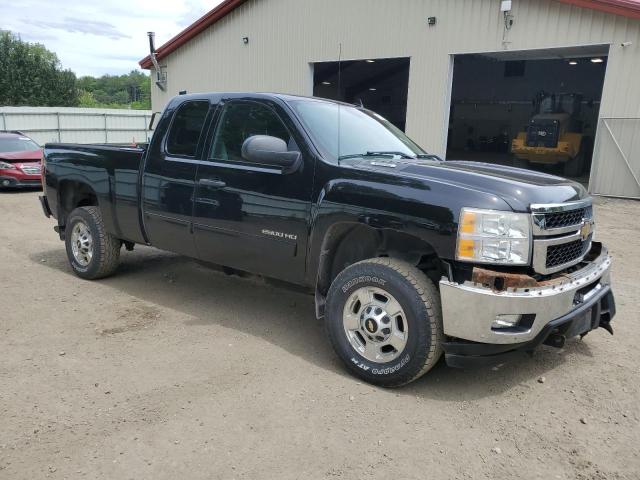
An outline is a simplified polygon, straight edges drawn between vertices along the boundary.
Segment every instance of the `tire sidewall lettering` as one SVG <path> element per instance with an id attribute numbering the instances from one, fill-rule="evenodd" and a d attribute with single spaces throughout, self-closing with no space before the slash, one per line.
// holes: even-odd
<path id="1" fill-rule="evenodd" d="M 400 370 L 403 367 L 410 361 L 411 356 L 407 353 L 403 357 L 401 361 L 394 365 L 388 367 L 382 368 L 372 368 L 353 356 L 350 361 L 363 370 L 371 373 L 375 375 L 388 375 Z"/>
<path id="2" fill-rule="evenodd" d="M 380 278 L 376 276 L 364 275 L 353 278 L 344 284 L 342 285 L 341 289 L 344 294 L 353 287 L 361 283 L 374 283 L 383 286 L 388 282 L 384 279 Z"/>

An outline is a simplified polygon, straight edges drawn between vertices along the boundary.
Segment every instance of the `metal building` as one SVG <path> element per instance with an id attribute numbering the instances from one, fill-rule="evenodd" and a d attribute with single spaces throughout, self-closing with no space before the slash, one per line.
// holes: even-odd
<path id="1" fill-rule="evenodd" d="M 168 99 L 182 91 L 274 91 L 359 101 L 387 117 L 428 150 L 449 159 L 462 158 L 483 159 L 506 158 L 505 146 L 514 138 L 530 114 L 533 94 L 541 90 L 578 93 L 583 112 L 580 120 L 590 152 L 591 175 L 587 169 L 579 180 L 588 183 L 591 193 L 640 198 L 640 1 L 634 0 L 226 0 L 154 52 L 161 71 L 156 72 L 150 55 L 139 62 L 142 67 L 152 70 L 152 109 L 161 110 Z M 338 58 L 341 71 L 341 85 L 337 85 Z"/>

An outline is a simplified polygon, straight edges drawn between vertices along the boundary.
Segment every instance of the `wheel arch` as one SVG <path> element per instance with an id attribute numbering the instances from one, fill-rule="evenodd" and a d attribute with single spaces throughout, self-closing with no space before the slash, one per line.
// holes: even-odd
<path id="1" fill-rule="evenodd" d="M 58 222 L 61 239 L 64 239 L 64 231 L 69 214 L 76 208 L 86 206 L 95 206 L 100 208 L 98 197 L 95 191 L 88 183 L 76 180 L 62 180 L 58 186 Z"/>
<path id="2" fill-rule="evenodd" d="M 358 222 L 346 221 L 332 225 L 326 232 L 322 241 L 318 263 L 315 289 L 316 313 L 318 318 L 323 317 L 325 298 L 332 282 L 339 273 L 350 265 L 366 259 L 380 257 L 389 257 L 402 260 L 422 270 L 437 283 L 445 271 L 445 267 L 438 256 L 434 247 L 426 240 L 402 231 L 386 228 L 377 228 Z"/>

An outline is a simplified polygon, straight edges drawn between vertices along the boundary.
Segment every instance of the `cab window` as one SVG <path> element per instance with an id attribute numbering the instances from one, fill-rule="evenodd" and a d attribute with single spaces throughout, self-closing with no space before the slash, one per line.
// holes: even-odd
<path id="1" fill-rule="evenodd" d="M 225 106 L 220 117 L 209 156 L 210 159 L 230 161 L 244 161 L 241 154 L 242 145 L 247 138 L 256 135 L 268 135 L 282 139 L 287 143 L 289 151 L 299 151 L 298 147 L 288 130 L 275 112 L 267 106 L 252 102 L 233 102 Z"/>
<path id="2" fill-rule="evenodd" d="M 168 154 L 173 155 L 191 157 L 195 156 L 198 143 L 209 107 L 208 101 L 194 101 L 192 102 L 187 102 L 180 106 L 175 113 L 167 139 L 166 148 Z"/>

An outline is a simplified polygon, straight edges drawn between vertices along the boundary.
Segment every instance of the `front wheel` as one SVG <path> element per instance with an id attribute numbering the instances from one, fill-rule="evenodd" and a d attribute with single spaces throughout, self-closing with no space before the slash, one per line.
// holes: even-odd
<path id="1" fill-rule="evenodd" d="M 94 206 L 76 208 L 70 214 L 66 222 L 65 235 L 65 245 L 69 262 L 75 273 L 82 278 L 89 279 L 96 279 L 105 277 L 113 273 L 119 264 L 119 259 L 122 242 L 118 239 L 106 232 L 99 209 Z"/>
<path id="2" fill-rule="evenodd" d="M 439 294 L 435 286 L 424 273 L 408 263 L 390 258 L 376 258 L 359 262 L 343 270 L 334 280 L 328 293 L 326 307 L 326 328 L 328 336 L 337 354 L 352 373 L 368 382 L 385 387 L 397 387 L 413 381 L 424 374 L 434 366 L 442 354 L 443 329 Z"/>

